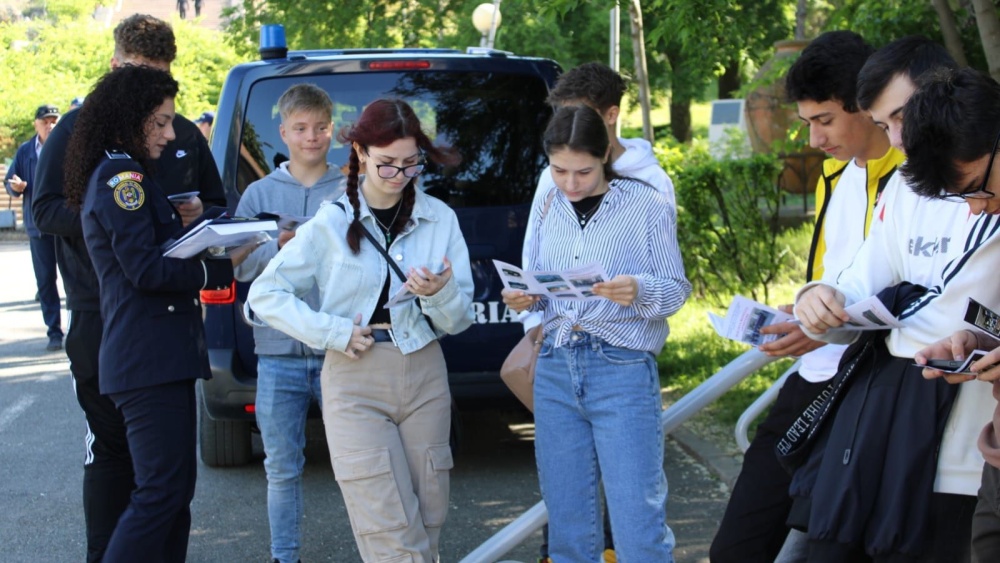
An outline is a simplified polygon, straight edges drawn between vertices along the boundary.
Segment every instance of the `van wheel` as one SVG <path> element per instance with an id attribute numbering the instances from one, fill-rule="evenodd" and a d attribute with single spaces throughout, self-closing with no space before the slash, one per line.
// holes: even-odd
<path id="1" fill-rule="evenodd" d="M 198 405 L 199 450 L 202 462 L 209 467 L 233 467 L 247 464 L 250 460 L 252 455 L 251 442 L 251 422 L 244 421 L 213 420 L 208 414 L 204 403 L 199 396 Z"/>

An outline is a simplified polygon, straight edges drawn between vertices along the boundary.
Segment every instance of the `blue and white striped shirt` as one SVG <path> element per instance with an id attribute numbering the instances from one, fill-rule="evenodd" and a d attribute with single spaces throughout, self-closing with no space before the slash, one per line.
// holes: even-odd
<path id="1" fill-rule="evenodd" d="M 582 228 L 571 204 L 557 187 L 546 214 L 542 218 L 542 209 L 549 197 L 536 198 L 532 216 L 542 219 L 530 227 L 533 231 L 529 248 L 525 248 L 526 270 L 563 270 L 598 261 L 610 276 L 631 275 L 638 281 L 638 293 L 632 305 L 625 307 L 604 298 L 580 301 L 543 299 L 532 307 L 532 311 L 544 311 L 544 333 L 553 335 L 557 346 L 566 345 L 574 324 L 613 345 L 659 354 L 670 331 L 665 319 L 680 309 L 692 289 L 686 277 L 677 241 L 675 220 L 665 196 L 649 186 L 629 179 L 614 179 L 609 184 L 609 190 L 591 220 Z"/>

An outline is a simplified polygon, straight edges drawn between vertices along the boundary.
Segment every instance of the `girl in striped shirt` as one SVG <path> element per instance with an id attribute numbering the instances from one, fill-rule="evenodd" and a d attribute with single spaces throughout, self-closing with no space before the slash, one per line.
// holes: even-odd
<path id="1" fill-rule="evenodd" d="M 550 515 L 549 554 L 554 561 L 588 563 L 599 560 L 603 548 L 598 489 L 603 478 L 619 562 L 671 562 L 674 537 L 664 518 L 668 485 L 662 468 L 664 438 L 660 421 L 661 405 L 656 357 L 670 332 L 665 319 L 680 309 L 690 292 L 676 239 L 675 214 L 665 196 L 643 182 L 616 176 L 610 165 L 608 133 L 599 114 L 585 105 L 558 108 L 542 138 L 556 187 L 537 201 L 528 249 L 525 270 L 562 270 L 598 261 L 613 279 L 593 286 L 594 298 L 579 301 L 544 299 L 515 290 L 503 290 L 505 304 L 516 311 L 538 311 L 543 314 L 544 340 L 539 354 L 534 383 L 536 455 L 542 492 Z"/>

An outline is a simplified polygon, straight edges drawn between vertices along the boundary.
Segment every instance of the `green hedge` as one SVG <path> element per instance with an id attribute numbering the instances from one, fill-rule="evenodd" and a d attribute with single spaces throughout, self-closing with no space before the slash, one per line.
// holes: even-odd
<path id="1" fill-rule="evenodd" d="M 753 155 L 741 158 L 730 155 L 722 159 L 713 159 L 704 145 L 696 143 L 690 147 L 661 147 L 661 159 L 674 180 L 678 206 L 678 237 L 688 278 L 693 284 L 696 295 L 711 298 L 720 303 L 736 293 L 744 293 L 753 298 L 766 301 L 769 296 L 769 285 L 777 280 L 785 262 L 788 248 L 779 242 L 779 213 L 781 193 L 777 185 L 780 162 L 772 155 Z"/>

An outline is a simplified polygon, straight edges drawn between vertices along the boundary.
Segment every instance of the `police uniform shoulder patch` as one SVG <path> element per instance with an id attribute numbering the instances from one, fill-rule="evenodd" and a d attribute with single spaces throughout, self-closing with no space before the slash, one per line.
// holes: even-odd
<path id="1" fill-rule="evenodd" d="M 128 211 L 132 211 L 140 209 L 144 203 L 145 197 L 144 192 L 140 183 L 143 177 L 142 173 L 131 171 L 125 171 L 114 176 L 107 181 L 107 185 L 114 189 L 114 200 L 117 205 L 123 209 Z"/>

